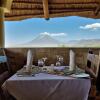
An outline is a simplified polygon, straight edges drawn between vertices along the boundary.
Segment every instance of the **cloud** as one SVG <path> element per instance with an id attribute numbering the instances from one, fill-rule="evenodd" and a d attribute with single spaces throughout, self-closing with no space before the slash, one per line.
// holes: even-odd
<path id="1" fill-rule="evenodd" d="M 57 37 L 62 36 L 66 36 L 68 34 L 66 33 L 51 33 L 46 32 L 42 33 L 39 34 L 43 35 L 48 35 L 54 37 L 59 36 Z"/>
<path id="2" fill-rule="evenodd" d="M 94 23 L 92 24 L 88 24 L 84 26 L 80 26 L 81 29 L 89 29 L 93 30 L 100 29 L 100 23 Z"/>

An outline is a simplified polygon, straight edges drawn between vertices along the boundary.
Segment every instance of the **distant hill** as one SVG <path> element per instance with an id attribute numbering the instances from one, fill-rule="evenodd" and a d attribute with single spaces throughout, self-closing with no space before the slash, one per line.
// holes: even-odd
<path id="1" fill-rule="evenodd" d="M 100 47 L 100 39 L 85 39 L 81 40 L 76 40 L 67 42 L 67 46 L 71 46 L 80 47 Z"/>

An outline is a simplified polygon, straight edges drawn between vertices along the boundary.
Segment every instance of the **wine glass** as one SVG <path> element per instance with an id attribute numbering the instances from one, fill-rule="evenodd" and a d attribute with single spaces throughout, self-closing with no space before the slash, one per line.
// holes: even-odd
<path id="1" fill-rule="evenodd" d="M 56 66 L 60 66 L 63 65 L 63 57 L 59 55 L 56 55 L 57 59 Z"/>
<path id="2" fill-rule="evenodd" d="M 61 64 L 62 66 L 63 64 L 63 57 L 61 56 L 60 55 L 58 60 Z"/>
<path id="3" fill-rule="evenodd" d="M 44 67 L 45 66 L 45 62 L 47 59 L 47 57 L 43 57 L 42 59 L 44 63 Z"/>
<path id="4" fill-rule="evenodd" d="M 58 60 L 56 63 L 56 66 L 61 66 L 61 64 Z"/>
<path id="5" fill-rule="evenodd" d="M 44 63 L 45 62 L 41 59 L 38 60 L 38 65 L 39 67 L 43 67 Z"/>

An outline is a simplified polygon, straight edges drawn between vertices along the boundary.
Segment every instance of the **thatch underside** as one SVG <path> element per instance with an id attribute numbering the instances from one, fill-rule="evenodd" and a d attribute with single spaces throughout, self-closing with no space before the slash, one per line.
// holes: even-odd
<path id="1" fill-rule="evenodd" d="M 92 18 L 100 18 L 100 0 L 47 0 L 48 2 L 48 9 L 46 9 L 46 11 L 48 10 L 47 14 L 48 16 L 46 17 L 51 18 L 56 17 L 73 16 L 78 16 Z M 10 13 L 5 15 L 5 20 L 21 20 L 29 18 L 46 18 L 44 13 L 45 11 L 45 6 L 46 8 L 45 3 L 43 6 L 43 0 L 13 0 L 12 7 L 11 6 L 11 11 Z"/>

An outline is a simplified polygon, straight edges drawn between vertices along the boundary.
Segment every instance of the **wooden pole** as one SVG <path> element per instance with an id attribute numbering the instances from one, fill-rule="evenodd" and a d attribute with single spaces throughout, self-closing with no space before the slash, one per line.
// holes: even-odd
<path id="1" fill-rule="evenodd" d="M 5 43 L 4 42 L 4 8 L 2 7 L 0 7 L 0 48 L 4 48 Z"/>
<path id="2" fill-rule="evenodd" d="M 43 7 L 44 15 L 45 19 L 49 19 L 49 9 L 48 4 L 48 0 L 43 0 Z"/>

